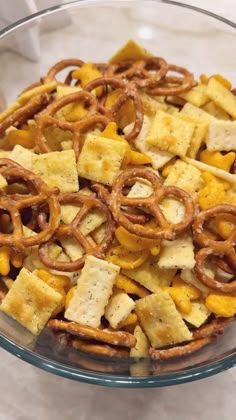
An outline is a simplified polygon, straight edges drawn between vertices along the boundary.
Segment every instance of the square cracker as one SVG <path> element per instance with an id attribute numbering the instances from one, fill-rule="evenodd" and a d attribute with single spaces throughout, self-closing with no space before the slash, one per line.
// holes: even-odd
<path id="1" fill-rule="evenodd" d="M 116 276 L 119 274 L 120 269 L 121 268 L 111 263 L 92 256 L 88 256 L 79 278 L 76 291 L 70 302 L 65 314 L 66 319 L 86 325 L 97 328 L 100 326 L 101 318 L 104 314 L 105 308 L 108 303 L 109 299 L 112 294 L 112 291 Z"/>
<path id="2" fill-rule="evenodd" d="M 89 133 L 86 137 L 83 147 L 78 160 L 78 174 L 83 177 L 90 180 L 103 183 L 111 186 L 119 174 L 122 162 L 127 151 L 127 144 L 113 139 L 100 137 Z"/>
<path id="3" fill-rule="evenodd" d="M 200 107 L 204 105 L 209 99 L 207 95 L 206 94 L 206 90 L 207 88 L 205 84 L 201 84 L 201 83 L 194 87 L 190 90 L 179 95 L 182 98 L 194 105 L 198 107 Z"/>
<path id="4" fill-rule="evenodd" d="M 161 150 L 158 149 L 158 148 L 147 143 L 147 138 L 151 123 L 152 120 L 145 115 L 144 116 L 143 125 L 141 131 L 134 141 L 135 147 L 141 152 L 148 156 L 151 160 L 152 167 L 156 170 L 163 167 L 166 163 L 172 159 L 173 155 L 174 154 Z M 124 130 L 125 134 L 129 132 L 131 127 L 127 126 Z"/>
<path id="5" fill-rule="evenodd" d="M 191 194 L 198 191 L 202 188 L 203 184 L 202 176 L 201 175 L 201 171 L 197 168 L 181 160 L 177 160 L 171 168 L 169 173 L 164 183 L 165 186 L 169 185 L 173 185 L 178 187 L 182 189 Z"/>
<path id="6" fill-rule="evenodd" d="M 214 78 L 210 78 L 209 82 L 208 83 L 206 92 L 207 96 L 211 99 L 220 107 L 224 110 L 235 119 L 236 119 L 236 98 L 233 94 L 233 93 Z"/>
<path id="7" fill-rule="evenodd" d="M 40 333 L 51 316 L 54 310 L 62 301 L 62 295 L 48 285 L 34 274 L 30 272 L 25 268 L 22 268 L 6 297 L 3 300 L 0 309 L 13 318 L 35 335 L 41 334 Z"/>
<path id="8" fill-rule="evenodd" d="M 121 322 L 127 318 L 127 317 L 135 307 L 135 301 L 128 296 L 128 294 L 123 291 L 119 290 L 115 290 L 110 298 L 108 303 L 105 309 L 105 317 L 111 326 L 112 328 L 116 329 L 120 323 Z"/>
<path id="9" fill-rule="evenodd" d="M 36 174 L 40 176 L 50 187 L 58 187 L 61 192 L 77 192 L 79 188 L 78 180 L 78 176 L 76 167 L 76 163 L 75 154 L 73 150 L 68 150 L 66 151 L 56 152 L 52 152 L 44 154 L 38 155 L 34 155 L 32 161 L 32 171 Z"/>
<path id="10" fill-rule="evenodd" d="M 210 123 L 208 133 L 206 140 L 207 149 L 210 151 L 236 151 L 236 121 L 223 121 L 215 120 Z"/>
<path id="11" fill-rule="evenodd" d="M 19 164 L 25 168 L 29 170 L 32 170 L 32 160 L 34 156 L 38 156 L 36 155 L 28 149 L 25 148 L 20 145 L 16 145 L 11 152 L 9 158 Z"/>
<path id="12" fill-rule="evenodd" d="M 160 286 L 169 286 L 175 274 L 175 270 L 163 270 L 159 268 L 156 261 L 152 261 L 150 259 L 136 269 L 122 270 L 122 273 L 133 280 L 137 281 L 140 284 L 145 287 L 153 293 L 158 293 Z"/>
<path id="13" fill-rule="evenodd" d="M 210 315 L 210 312 L 203 302 L 191 302 L 192 308 L 191 312 L 188 314 L 182 314 L 183 319 L 192 325 L 198 328 L 205 322 Z"/>
<path id="14" fill-rule="evenodd" d="M 163 111 L 159 111 L 154 118 L 148 134 L 147 141 L 151 145 L 156 147 L 163 151 L 171 153 L 175 155 L 181 156 L 185 156 L 190 145 L 191 140 L 195 129 L 195 124 L 190 121 L 186 121 L 180 114 L 175 115 L 171 115 Z"/>
<path id="15" fill-rule="evenodd" d="M 136 345 L 130 351 L 130 357 L 142 358 L 143 357 L 148 357 L 149 353 L 150 344 L 148 339 L 144 333 L 142 329 L 139 325 L 137 325 L 134 330 L 134 335 L 136 339 Z"/>
<path id="16" fill-rule="evenodd" d="M 135 311 L 143 329 L 151 343 L 152 347 L 157 348 L 178 343 L 191 340 L 192 336 L 191 332 L 190 332 L 177 309 L 172 299 L 166 291 L 160 289 L 157 294 L 153 294 L 141 299 L 136 302 Z"/>
<path id="17" fill-rule="evenodd" d="M 192 237 L 190 234 L 185 234 L 175 240 L 171 241 L 166 240 L 162 240 L 161 245 L 161 250 L 159 256 L 158 264 L 159 268 L 164 269 L 162 270 L 169 269 L 191 269 L 195 266 L 194 249 Z"/>

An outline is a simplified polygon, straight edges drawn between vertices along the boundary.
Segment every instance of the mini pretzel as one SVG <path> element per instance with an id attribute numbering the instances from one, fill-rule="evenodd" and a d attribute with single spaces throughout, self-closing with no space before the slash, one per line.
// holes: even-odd
<path id="1" fill-rule="evenodd" d="M 192 335 L 194 340 L 199 339 L 206 338 L 216 334 L 221 334 L 223 333 L 226 326 L 230 324 L 233 320 L 233 318 L 216 318 L 204 325 L 199 328 L 192 331 Z"/>
<path id="2" fill-rule="evenodd" d="M 9 159 L 0 159 L 0 174 L 9 182 L 22 182 L 27 185 L 30 194 L 20 194 L 8 195 L 2 192 L 0 196 L 0 208 L 6 210 L 10 214 L 13 227 L 13 232 L 9 234 L 0 233 L 0 245 L 5 245 L 9 246 L 17 251 L 24 251 L 24 247 L 31 247 L 47 241 L 52 237 L 58 226 L 60 221 L 60 209 L 57 197 L 59 190 L 51 188 L 39 177 Z M 21 211 L 26 208 L 31 208 L 42 204 L 47 204 L 49 213 L 49 219 L 46 227 L 40 232 L 31 237 L 25 237 L 23 231 L 23 226 L 21 218 Z"/>
<path id="3" fill-rule="evenodd" d="M 181 357 L 189 355 L 199 350 L 208 344 L 216 340 L 216 337 L 212 336 L 212 337 L 201 338 L 190 342 L 190 343 L 179 346 L 171 347 L 173 348 L 159 350 L 159 349 L 150 348 L 149 353 L 152 359 L 157 360 L 167 360 L 169 359 Z"/>
<path id="4" fill-rule="evenodd" d="M 69 322 L 55 319 L 51 319 L 46 325 L 54 330 L 64 331 L 73 335 L 74 336 L 78 336 L 85 339 L 91 339 L 109 344 L 116 346 L 121 346 L 131 348 L 135 346 L 136 342 L 136 338 L 131 334 L 127 332 L 123 331 L 113 331 L 106 329 L 100 329 L 91 327 L 73 322 Z"/>
<path id="5" fill-rule="evenodd" d="M 148 57 L 147 59 L 135 61 L 131 60 L 125 60 L 121 61 L 117 64 L 110 66 L 109 73 L 118 78 L 130 80 L 134 81 L 139 88 L 156 87 L 164 77 L 168 70 L 168 65 L 166 61 L 162 58 L 156 57 Z"/>
<path id="6" fill-rule="evenodd" d="M 90 129 L 98 125 L 102 125 L 104 129 L 110 120 L 104 115 L 100 115 L 98 112 L 98 103 L 95 96 L 88 92 L 80 91 L 65 96 L 54 101 L 41 113 L 36 118 L 37 123 L 36 142 L 42 152 L 50 152 L 51 149 L 44 134 L 44 129 L 50 125 L 55 125 L 64 130 L 70 130 L 73 134 L 72 140 L 74 149 L 77 159 L 82 146 L 82 136 Z M 54 116 L 58 110 L 69 104 L 75 103 L 79 101 L 84 101 L 89 104 L 88 113 L 78 121 L 74 122 L 70 122 L 58 119 Z"/>
<path id="7" fill-rule="evenodd" d="M 150 170 L 141 168 L 133 168 L 122 172 L 113 185 L 110 201 L 110 206 L 113 216 L 117 223 L 121 225 L 130 232 L 145 238 L 174 240 L 176 235 L 186 231 L 192 222 L 194 214 L 194 204 L 189 194 L 181 189 L 173 186 L 164 187 L 161 182 L 160 178 Z M 168 196 L 174 196 L 185 205 L 185 216 L 183 221 L 173 224 L 168 223 L 159 206 L 162 200 Z M 153 190 L 152 195 L 146 198 L 133 198 L 125 197 L 122 193 L 122 191 L 127 182 L 130 181 L 137 177 L 147 180 L 152 184 Z M 123 212 L 122 208 L 123 206 L 141 209 L 144 208 L 153 216 L 159 227 L 155 228 L 148 228 L 147 226 L 133 223 L 128 219 L 127 214 Z"/>
<path id="8" fill-rule="evenodd" d="M 127 140 L 132 140 L 136 138 L 140 132 L 142 128 L 143 122 L 143 114 L 142 103 L 138 92 L 135 83 L 131 82 L 127 83 L 114 77 L 108 77 L 104 76 L 96 79 L 92 81 L 85 86 L 85 90 L 89 92 L 100 86 L 108 88 L 109 86 L 116 89 L 122 89 L 123 91 L 119 98 L 112 106 L 109 110 L 100 105 L 100 108 L 104 114 L 110 115 L 112 119 L 115 119 L 117 113 L 128 100 L 130 100 L 133 102 L 135 113 L 135 121 L 132 129 L 129 133 L 124 136 Z"/>
<path id="9" fill-rule="evenodd" d="M 186 91 L 189 90 L 196 85 L 196 82 L 194 81 L 193 74 L 189 72 L 186 68 L 174 65 L 168 65 L 168 71 L 174 72 L 182 74 L 182 77 L 172 76 L 168 76 L 168 72 L 162 80 L 161 85 L 150 89 L 148 89 L 148 93 L 154 96 L 172 96 L 177 95 Z"/>
<path id="10" fill-rule="evenodd" d="M 56 77 L 58 73 L 65 69 L 69 67 L 76 67 L 80 68 L 84 63 L 82 60 L 71 58 L 73 59 L 69 59 L 61 60 L 51 67 L 47 74 L 43 79 L 44 83 L 47 83 L 51 81 L 55 80 L 57 81 Z M 71 76 L 71 72 L 69 72 L 65 79 L 64 83 L 68 85 L 70 85 L 72 79 Z"/>
<path id="11" fill-rule="evenodd" d="M 98 199 L 78 193 L 69 193 L 60 195 L 59 200 L 60 204 L 77 203 L 82 204 L 81 208 L 70 224 L 61 223 L 54 236 L 50 242 L 43 244 L 39 247 L 39 256 L 42 262 L 48 267 L 58 270 L 71 272 L 80 269 L 84 264 L 87 254 L 92 255 L 98 258 L 105 258 L 105 253 L 111 244 L 114 236 L 114 222 L 108 208 L 101 202 Z M 52 241 L 58 240 L 65 236 L 73 237 L 81 244 L 85 251 L 84 255 L 78 259 L 72 262 L 63 262 L 52 260 L 49 255 L 49 243 Z M 81 232 L 79 228 L 82 221 L 89 212 L 89 211 L 95 208 L 102 210 L 106 217 L 107 221 L 107 226 L 103 240 L 98 244 L 91 243 Z"/>
<path id="12" fill-rule="evenodd" d="M 72 336 L 70 337 L 68 341 L 69 346 L 82 351 L 99 356 L 103 356 L 117 358 L 128 358 L 129 356 L 129 350 L 127 349 L 122 348 L 112 347 L 107 344 L 99 344 L 90 342 L 76 338 Z"/>
<path id="13" fill-rule="evenodd" d="M 20 126 L 26 122 L 29 119 L 40 111 L 48 104 L 49 100 L 49 95 L 47 94 L 42 94 L 36 96 L 32 98 L 24 105 L 15 111 L 13 113 L 0 123 L 0 137 L 10 126 L 14 126 L 16 127 Z"/>

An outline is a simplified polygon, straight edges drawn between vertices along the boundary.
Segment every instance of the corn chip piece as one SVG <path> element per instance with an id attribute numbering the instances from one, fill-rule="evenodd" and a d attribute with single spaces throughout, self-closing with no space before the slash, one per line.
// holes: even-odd
<path id="1" fill-rule="evenodd" d="M 191 302 L 192 309 L 190 313 L 188 314 L 182 314 L 183 319 L 192 325 L 198 328 L 199 327 L 205 322 L 210 315 L 210 312 L 207 308 L 204 303 L 198 302 Z"/>
<path id="2" fill-rule="evenodd" d="M 123 291 L 119 290 L 115 290 L 110 298 L 108 303 L 105 309 L 105 314 L 104 312 L 105 317 L 111 326 L 112 328 L 116 329 L 121 322 L 127 318 L 127 317 L 135 307 L 135 303 L 134 300 L 129 297 L 128 294 Z"/>
<path id="3" fill-rule="evenodd" d="M 136 281 L 147 289 L 154 293 L 158 292 L 160 286 L 169 286 L 175 274 L 175 270 L 164 270 L 160 268 L 157 264 L 157 262 L 152 262 L 150 259 L 141 266 L 136 269 L 122 270 L 122 273 Z"/>
<path id="4" fill-rule="evenodd" d="M 212 100 L 220 107 L 224 110 L 235 119 L 236 119 L 236 99 L 233 93 L 214 78 L 210 78 L 210 79 L 207 86 L 206 93 L 211 100 Z"/>
<path id="5" fill-rule="evenodd" d="M 60 293 L 59 293 L 39 278 L 25 268 L 22 268 L 17 278 L 6 296 L 3 300 L 0 309 L 7 314 L 16 320 L 35 335 L 39 334 L 47 322 L 58 305 L 61 304 L 63 299 Z"/>
<path id="6" fill-rule="evenodd" d="M 195 159 L 191 159 L 187 157 L 184 157 L 183 160 L 187 163 L 188 163 L 202 171 L 212 173 L 213 175 L 226 181 L 233 184 L 236 184 L 236 174 L 233 174 L 229 173 L 226 171 L 204 163 L 196 160 Z"/>
<path id="7" fill-rule="evenodd" d="M 79 189 L 78 178 L 76 166 L 75 154 L 73 150 L 67 150 L 69 151 L 54 152 L 38 155 L 34 155 L 32 159 L 32 169 L 34 173 L 38 175 L 51 187 L 58 187 L 61 192 L 77 192 Z"/>
<path id="8" fill-rule="evenodd" d="M 33 162 L 33 157 L 38 156 L 36 155 L 28 149 L 25 148 L 19 145 L 16 145 L 11 152 L 9 158 L 19 164 L 25 168 L 29 170 L 32 170 Z"/>
<path id="9" fill-rule="evenodd" d="M 163 111 L 159 111 L 155 116 L 152 122 L 147 138 L 147 143 L 158 148 L 163 151 L 164 151 L 180 156 L 185 156 L 189 148 L 192 137 L 195 129 L 195 125 L 193 122 L 184 120 L 181 115 L 171 115 Z"/>
<path id="10" fill-rule="evenodd" d="M 197 107 L 200 107 L 204 105 L 209 99 L 207 95 L 206 94 L 206 85 L 201 83 L 194 87 L 190 90 L 179 95 L 179 97 L 184 99 L 192 104 Z"/>
<path id="11" fill-rule="evenodd" d="M 130 357 L 140 358 L 147 357 L 148 357 L 149 353 L 150 344 L 148 339 L 144 333 L 142 329 L 139 325 L 137 325 L 134 330 L 134 335 L 137 341 L 136 340 L 136 345 L 130 351 Z"/>
<path id="12" fill-rule="evenodd" d="M 191 269 L 195 266 L 194 249 L 192 238 L 191 234 L 186 234 L 173 241 L 162 240 L 161 247 L 158 264 L 159 268 L 164 269 L 175 269 L 179 268 L 184 269 Z"/>
<path id="13" fill-rule="evenodd" d="M 197 192 L 203 185 L 203 181 L 201 175 L 201 171 L 195 167 L 181 160 L 177 160 L 170 170 L 169 174 L 165 180 L 164 185 L 173 185 L 178 187 L 186 191 L 191 194 Z"/>
<path id="14" fill-rule="evenodd" d="M 115 64 L 123 60 L 141 60 L 151 56 L 152 54 L 145 49 L 134 41 L 130 40 L 124 45 L 110 58 L 109 63 L 111 64 Z"/>
<path id="15" fill-rule="evenodd" d="M 171 160 L 174 155 L 171 153 L 164 151 L 160 150 L 156 147 L 149 145 L 146 140 L 149 130 L 151 123 L 151 119 L 144 115 L 143 125 L 141 131 L 134 141 L 134 143 L 137 149 L 151 159 L 152 167 L 156 170 L 164 166 L 167 162 Z M 129 132 L 131 127 L 131 125 L 126 127 L 125 126 L 124 132 L 125 134 Z"/>
<path id="16" fill-rule="evenodd" d="M 135 311 L 143 329 L 150 341 L 153 348 L 159 348 L 167 345 L 179 343 L 191 340 L 192 336 L 191 332 L 188 329 L 177 309 L 172 299 L 166 291 L 160 289 L 158 293 L 150 295 L 137 301 L 135 307 Z"/>
<path id="17" fill-rule="evenodd" d="M 219 121 L 215 120 L 210 123 L 208 133 L 206 140 L 207 149 L 210 151 L 236 151 L 236 121 Z"/>
<path id="18" fill-rule="evenodd" d="M 104 314 L 105 308 L 112 293 L 112 289 L 115 282 L 115 279 L 120 270 L 118 266 L 92 256 L 88 256 L 78 281 L 76 291 L 70 302 L 65 314 L 65 318 L 69 320 L 93 327 L 98 328 L 100 325 L 101 318 Z"/>
<path id="19" fill-rule="evenodd" d="M 115 286 L 119 289 L 120 289 L 124 291 L 128 294 L 133 294 L 138 296 L 141 298 L 146 296 L 150 293 L 145 288 L 133 280 L 122 274 L 119 274 L 116 278 L 115 282 Z"/>
<path id="20" fill-rule="evenodd" d="M 24 92 L 19 96 L 18 95 L 18 100 L 21 104 L 25 104 L 28 100 L 37 95 L 44 93 L 48 93 L 53 91 L 56 90 L 57 82 L 55 81 L 50 82 L 33 88 L 29 89 Z"/>
<path id="21" fill-rule="evenodd" d="M 122 162 L 129 146 L 124 142 L 120 142 L 116 140 L 108 138 L 105 139 L 96 135 L 88 134 L 86 137 L 83 147 L 78 160 L 78 175 L 96 182 L 100 182 L 108 185 L 112 185 L 114 181 L 119 174 Z"/>

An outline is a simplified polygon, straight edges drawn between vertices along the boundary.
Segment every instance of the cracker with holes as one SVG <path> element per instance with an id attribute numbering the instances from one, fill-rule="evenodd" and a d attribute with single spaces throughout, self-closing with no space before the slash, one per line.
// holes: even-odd
<path id="1" fill-rule="evenodd" d="M 0 309 L 5 313 L 16 320 L 22 325 L 37 336 L 42 330 L 58 305 L 62 303 L 62 296 L 58 292 L 25 268 L 22 268 L 18 276 L 7 295 L 3 300 Z"/>
<path id="2" fill-rule="evenodd" d="M 171 345 L 191 340 L 192 335 L 176 308 L 176 307 L 172 299 L 166 291 L 160 289 L 158 293 L 150 295 L 137 301 L 136 303 L 135 310 L 142 327 L 148 338 L 153 348 L 159 348 L 167 345 Z"/>
<path id="3" fill-rule="evenodd" d="M 122 163 L 127 150 L 127 144 L 113 139 L 100 137 L 89 133 L 86 137 L 83 147 L 78 160 L 78 175 L 90 180 L 103 183 L 111 186 L 119 174 Z"/>
<path id="4" fill-rule="evenodd" d="M 32 169 L 35 174 L 39 176 L 51 187 L 58 187 L 62 193 L 66 193 L 73 192 L 77 192 L 79 188 L 78 177 L 76 166 L 75 154 L 73 150 L 67 150 L 69 151 L 54 152 L 38 155 L 33 156 L 32 163 Z"/>
<path id="5" fill-rule="evenodd" d="M 79 278 L 76 291 L 70 302 L 65 314 L 65 318 L 71 321 L 77 322 L 83 325 L 86 325 L 97 328 L 100 326 L 101 318 L 104 314 L 105 308 L 108 303 L 109 299 L 112 294 L 112 290 L 115 282 L 115 279 L 121 268 L 111 263 L 92 256 L 88 256 Z"/>
<path id="6" fill-rule="evenodd" d="M 191 194 L 197 192 L 201 189 L 203 185 L 203 181 L 201 175 L 201 171 L 195 167 L 181 160 L 177 160 L 171 168 L 169 173 L 163 185 L 173 185 L 178 187 L 186 191 Z"/>
<path id="7" fill-rule="evenodd" d="M 116 289 L 110 298 L 108 303 L 105 309 L 105 314 L 104 312 L 105 317 L 111 326 L 112 328 L 116 329 L 122 321 L 124 321 L 134 308 L 135 306 L 135 301 L 129 297 L 129 295 L 123 291 Z"/>
<path id="8" fill-rule="evenodd" d="M 159 111 L 154 118 L 149 131 L 147 139 L 147 143 L 158 148 L 163 151 L 171 153 L 175 155 L 182 156 L 186 156 L 195 128 L 195 123 L 188 121 L 186 121 L 179 116 L 179 114 L 175 115 L 171 115 L 163 111 Z"/>
<path id="9" fill-rule="evenodd" d="M 210 123 L 207 137 L 206 141 L 207 149 L 210 151 L 236 151 L 236 121 L 219 121 L 215 120 Z"/>

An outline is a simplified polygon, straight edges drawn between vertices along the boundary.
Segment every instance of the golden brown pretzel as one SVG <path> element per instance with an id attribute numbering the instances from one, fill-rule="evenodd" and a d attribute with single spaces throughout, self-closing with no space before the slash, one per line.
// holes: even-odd
<path id="1" fill-rule="evenodd" d="M 75 271 L 81 268 L 84 264 L 87 254 L 93 255 L 99 258 L 103 258 L 107 249 L 111 245 L 114 235 L 114 230 L 115 226 L 109 209 L 101 202 L 98 199 L 78 193 L 68 193 L 59 195 L 59 200 L 60 204 L 71 204 L 75 203 L 83 205 L 69 225 L 61 223 L 54 236 L 52 241 L 59 240 L 63 237 L 67 236 L 75 238 L 85 251 L 84 255 L 75 261 L 68 262 L 56 261 L 50 258 L 49 253 L 49 245 L 51 241 L 44 244 L 39 247 L 39 256 L 42 262 L 48 267 L 63 271 Z M 105 214 L 107 221 L 107 225 L 104 237 L 100 244 L 93 245 L 80 231 L 80 224 L 89 212 L 89 211 L 95 208 L 100 210 Z"/>
<path id="2" fill-rule="evenodd" d="M 55 80 L 57 81 L 56 77 L 58 73 L 62 71 L 69 67 L 76 67 L 80 68 L 84 63 L 82 60 L 73 58 L 72 59 L 68 59 L 62 60 L 53 65 L 49 70 L 47 74 L 43 79 L 44 83 L 47 83 L 51 81 Z M 69 72 L 65 79 L 64 83 L 66 84 L 70 84 L 72 79 L 70 76 L 70 72 Z"/>
<path id="3" fill-rule="evenodd" d="M 36 117 L 37 125 L 36 142 L 42 152 L 50 152 L 51 149 L 44 134 L 44 129 L 50 125 L 55 125 L 64 130 L 70 130 L 73 134 L 72 140 L 74 149 L 77 159 L 82 146 L 82 137 L 88 130 L 100 124 L 104 128 L 110 121 L 107 116 L 99 114 L 98 109 L 98 103 L 95 96 L 88 92 L 84 91 L 80 91 L 65 96 L 56 100 L 52 103 L 41 113 Z M 76 122 L 70 122 L 58 119 L 54 116 L 60 109 L 69 104 L 77 103 L 78 102 L 85 102 L 90 105 L 85 116 Z"/>
<path id="4" fill-rule="evenodd" d="M 110 201 L 110 206 L 113 216 L 117 223 L 123 226 L 130 232 L 142 237 L 156 239 L 162 239 L 174 240 L 177 235 L 187 230 L 192 222 L 194 215 L 194 204 L 189 194 L 179 188 L 172 186 L 164 187 L 159 177 L 151 171 L 145 168 L 133 168 L 122 172 L 113 185 Z M 183 221 L 173 224 L 168 223 L 159 206 L 160 202 L 168 196 L 172 196 L 183 202 L 185 209 L 185 216 Z M 152 184 L 153 190 L 152 195 L 146 198 L 131 198 L 123 196 L 122 191 L 127 182 L 133 180 L 137 177 L 147 180 Z M 146 226 L 131 222 L 127 217 L 127 213 L 124 213 L 122 209 L 123 206 L 140 209 L 146 209 L 153 217 L 159 226 L 155 229 Z"/>
<path id="5" fill-rule="evenodd" d="M 194 81 L 193 74 L 186 69 L 182 67 L 174 65 L 168 65 L 168 71 L 163 79 L 161 84 L 156 87 L 148 89 L 148 93 L 154 96 L 170 96 L 177 95 L 186 91 L 189 90 L 196 85 L 196 82 Z M 169 71 L 182 74 L 182 77 L 168 75 Z"/>
<path id="6" fill-rule="evenodd" d="M 48 322 L 47 326 L 55 330 L 64 331 L 74 336 L 78 336 L 87 339 L 91 339 L 116 346 L 121 346 L 131 348 L 135 346 L 136 342 L 136 338 L 131 334 L 127 332 L 123 331 L 114 331 L 106 329 L 100 329 L 91 327 L 73 322 L 64 321 L 62 320 L 52 319 Z"/>
<path id="7" fill-rule="evenodd" d="M 57 188 L 51 188 L 39 177 L 9 159 L 0 159 L 0 174 L 9 182 L 21 182 L 27 185 L 30 194 L 19 194 L 9 195 L 1 191 L 0 200 L 0 207 L 10 214 L 13 227 L 13 232 L 8 234 L 4 233 L 0 233 L 0 245 L 7 245 L 16 250 L 17 251 L 24 251 L 24 247 L 29 247 L 40 244 L 49 240 L 57 229 L 60 221 L 60 206 L 57 198 L 59 191 Z M 29 237 L 25 237 L 23 230 L 23 226 L 21 218 L 21 210 L 44 204 L 46 204 L 48 208 L 49 218 L 47 226 L 33 236 Z"/>
<path id="8" fill-rule="evenodd" d="M 142 103 L 138 92 L 135 83 L 131 82 L 127 83 L 114 77 L 109 77 L 105 76 L 96 79 L 92 81 L 85 86 L 85 90 L 89 92 L 93 91 L 96 88 L 101 86 L 107 88 L 111 87 L 115 89 L 122 89 L 123 91 L 117 101 L 113 104 L 111 108 L 107 110 L 107 109 L 100 105 L 100 109 L 102 113 L 109 115 L 111 119 L 115 119 L 116 115 L 123 105 L 129 100 L 133 102 L 135 114 L 135 121 L 132 129 L 129 133 L 124 136 L 127 140 L 133 140 L 137 137 L 140 132 L 142 128 L 143 122 L 143 114 Z"/>
<path id="9" fill-rule="evenodd" d="M 213 337 L 200 338 L 183 345 L 177 346 L 167 349 L 158 349 L 150 348 L 149 353 L 152 359 L 157 360 L 167 360 L 169 359 L 181 357 L 189 355 L 199 350 L 208 344 L 216 340 L 216 337 L 212 336 Z"/>
<path id="10" fill-rule="evenodd" d="M 168 65 L 166 61 L 162 58 L 156 57 L 148 57 L 147 59 L 135 61 L 133 60 L 124 60 L 114 65 L 109 66 L 108 73 L 113 76 L 117 78 L 126 79 L 134 81 L 139 88 L 152 88 L 156 87 L 165 76 L 168 70 Z"/>
<path id="11" fill-rule="evenodd" d="M 4 135 L 5 130 L 11 126 L 13 126 L 17 127 L 23 124 L 30 118 L 36 114 L 40 111 L 48 104 L 49 100 L 49 95 L 45 93 L 33 97 L 25 104 L 15 111 L 1 122 L 0 123 L 0 137 L 3 133 Z"/>
<path id="12" fill-rule="evenodd" d="M 199 328 L 192 331 L 192 335 L 194 340 L 204 338 L 217 334 L 222 334 L 224 331 L 225 327 L 231 323 L 234 319 L 232 318 L 216 318 L 204 325 Z"/>

